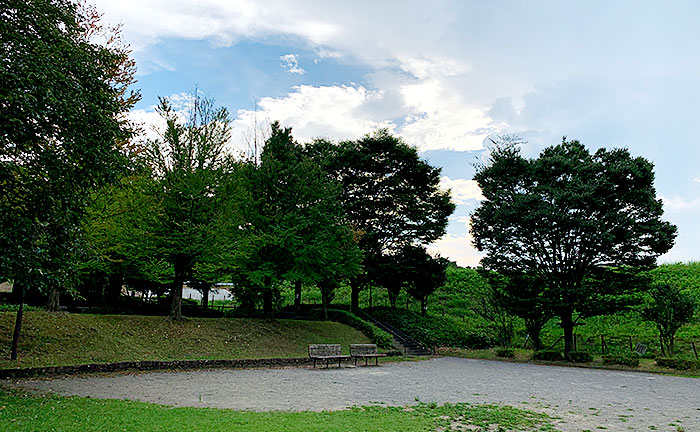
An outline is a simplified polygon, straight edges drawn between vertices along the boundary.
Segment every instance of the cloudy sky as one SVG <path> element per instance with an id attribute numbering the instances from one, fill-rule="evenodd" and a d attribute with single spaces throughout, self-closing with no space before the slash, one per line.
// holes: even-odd
<path id="1" fill-rule="evenodd" d="M 568 2 L 558 1 L 377 1 L 97 0 L 96 5 L 108 23 L 122 23 L 124 36 L 134 51 L 143 99 L 134 111 L 133 117 L 151 123 L 158 96 L 180 97 L 196 88 L 231 110 L 238 139 L 250 134 L 253 123 L 277 120 L 290 127 L 300 142 L 321 136 L 336 140 L 359 137 L 379 127 L 387 127 L 420 149 L 422 157 L 443 169 L 443 184 L 451 189 L 457 209 L 450 222 L 447 235 L 433 247 L 462 265 L 475 265 L 479 260 L 468 235 L 469 215 L 482 195 L 472 180 L 473 164 L 483 156 L 485 138 L 491 134 L 515 133 L 528 141 L 523 153 L 534 157 L 543 147 L 560 142 L 563 135 L 580 140 L 590 148 L 623 147 L 656 163 L 656 188 L 665 205 L 665 217 L 680 227 L 676 245 L 661 262 L 700 260 L 700 147 L 698 143 L 700 116 L 700 58 L 698 54 L 700 7 L 698 2 L 604 1 Z"/>

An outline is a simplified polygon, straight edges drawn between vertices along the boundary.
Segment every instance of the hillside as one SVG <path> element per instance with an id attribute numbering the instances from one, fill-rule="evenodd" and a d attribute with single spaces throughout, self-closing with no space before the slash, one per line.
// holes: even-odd
<path id="1" fill-rule="evenodd" d="M 60 313 L 54 314 L 33 311 L 26 313 L 20 343 L 20 358 L 18 362 L 8 361 L 15 312 L 0 312 L 0 368 L 49 366 L 126 361 L 157 360 L 264 358 L 293 357 L 307 357 L 309 343 L 340 343 L 346 351 L 350 343 L 369 343 L 368 339 L 360 332 L 348 326 L 335 322 L 217 318 L 191 318 L 181 322 L 174 322 L 165 317 L 150 316 L 97 315 Z"/>

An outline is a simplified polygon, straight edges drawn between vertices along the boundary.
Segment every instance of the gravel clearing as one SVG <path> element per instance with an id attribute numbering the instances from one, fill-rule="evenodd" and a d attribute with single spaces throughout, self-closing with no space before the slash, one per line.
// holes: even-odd
<path id="1" fill-rule="evenodd" d="M 379 367 L 349 367 L 325 369 L 298 368 L 140 373 L 107 377 L 89 376 L 19 381 L 15 385 L 65 395 L 77 395 L 98 398 L 129 399 L 178 406 L 227 408 L 239 410 L 338 410 L 354 405 L 384 404 L 393 405 L 412 405 L 421 402 L 468 402 L 476 404 L 498 403 L 546 413 L 557 418 L 557 427 L 563 431 L 603 430 L 624 431 L 631 430 L 700 431 L 700 379 L 615 371 L 561 367 L 444 357 L 424 361 L 387 363 Z"/>

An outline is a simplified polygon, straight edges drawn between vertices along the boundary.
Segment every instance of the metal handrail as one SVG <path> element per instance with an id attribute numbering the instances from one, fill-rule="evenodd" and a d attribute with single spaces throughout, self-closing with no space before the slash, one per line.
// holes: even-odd
<path id="1" fill-rule="evenodd" d="M 364 311 L 359 311 L 362 315 L 374 324 L 379 327 L 384 329 L 390 333 L 400 341 L 404 346 L 407 344 L 413 344 L 427 351 L 431 351 L 422 344 L 409 336 L 405 333 L 387 323 L 384 323 L 377 320 Z"/>

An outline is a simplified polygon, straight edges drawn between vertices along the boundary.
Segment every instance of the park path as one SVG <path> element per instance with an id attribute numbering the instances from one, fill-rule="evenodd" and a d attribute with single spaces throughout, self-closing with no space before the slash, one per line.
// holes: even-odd
<path id="1" fill-rule="evenodd" d="M 138 373 L 108 377 L 89 376 L 19 381 L 20 386 L 67 395 L 138 400 L 176 406 L 211 407 L 245 410 L 333 410 L 355 405 L 381 404 L 398 405 L 413 405 L 418 400 L 425 402 L 467 402 L 479 404 L 499 403 L 545 413 L 558 418 L 557 427 L 564 431 L 602 430 L 617 431 L 700 431 L 700 379 L 615 371 L 561 367 L 444 357 L 422 361 L 387 363 L 379 367 L 351 367 L 324 369 L 299 368 Z"/>

